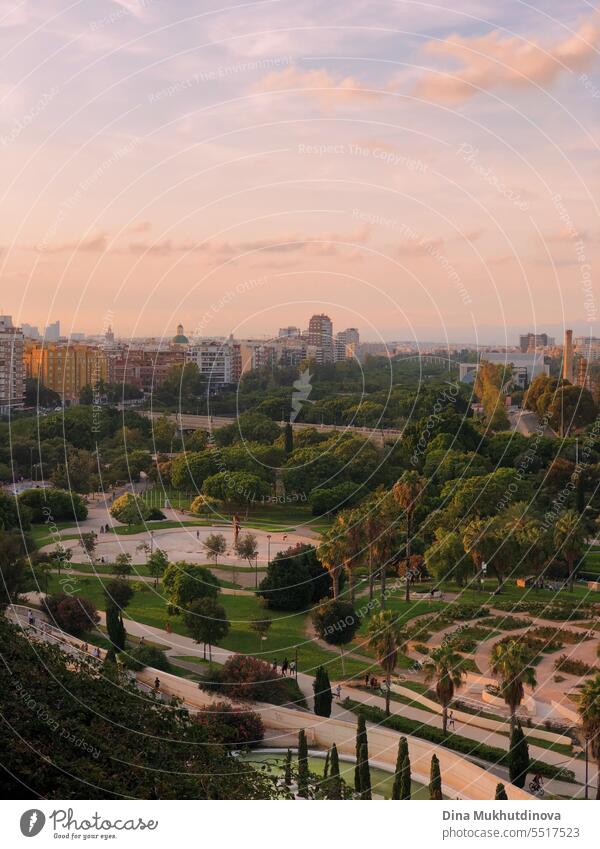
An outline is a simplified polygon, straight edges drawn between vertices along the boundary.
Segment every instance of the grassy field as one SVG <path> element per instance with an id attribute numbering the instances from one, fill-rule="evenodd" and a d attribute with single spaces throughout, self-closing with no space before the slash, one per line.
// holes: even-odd
<path id="1" fill-rule="evenodd" d="M 369 667 L 376 675 L 381 673 L 376 663 L 368 664 L 348 658 L 344 660 L 345 676 L 342 670 L 342 663 L 339 652 L 322 648 L 305 635 L 307 623 L 307 613 L 284 614 L 268 613 L 255 596 L 222 596 L 218 599 L 225 609 L 231 625 L 230 633 L 221 644 L 224 648 L 260 657 L 270 662 L 276 659 L 280 662 L 287 656 L 290 662 L 294 659 L 297 651 L 299 671 L 314 675 L 318 665 L 326 665 L 331 679 L 354 676 L 361 677 Z M 169 621 L 173 632 L 186 635 L 186 630 L 181 616 L 167 616 L 166 601 L 161 593 L 148 584 L 143 590 L 137 591 L 125 612 L 127 618 L 163 629 Z M 105 607 L 102 578 L 91 576 L 69 576 L 68 580 L 76 595 L 87 597 L 102 611 Z M 273 623 L 266 641 L 261 641 L 249 626 L 250 619 L 272 615 Z M 59 591 L 61 586 L 58 575 L 54 574 L 49 577 L 49 593 Z M 62 578 L 67 581 L 67 576 L 63 574 Z"/>

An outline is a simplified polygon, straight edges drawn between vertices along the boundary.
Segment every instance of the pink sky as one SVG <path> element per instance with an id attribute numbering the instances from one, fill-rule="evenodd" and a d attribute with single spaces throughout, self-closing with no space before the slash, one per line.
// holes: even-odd
<path id="1" fill-rule="evenodd" d="M 1 310 L 39 327 L 59 317 L 64 331 L 101 332 L 109 322 L 120 335 L 171 334 L 180 320 L 189 332 L 243 336 L 272 333 L 287 323 L 305 327 L 312 312 L 329 312 L 337 328 L 358 325 L 364 338 L 513 342 L 519 330 L 598 332 L 595 272 L 599 258 L 600 18 L 586 2 L 544 2 L 542 11 L 514 0 L 500 4 L 484 0 L 431 4 L 384 0 L 368 6 L 358 0 L 298 3 L 270 0 L 223 11 L 202 4 L 203 12 L 190 15 L 188 3 L 128 0 L 71 5 L 59 0 L 3 4 L 0 14 L 0 141 L 2 185 L 0 256 Z"/>

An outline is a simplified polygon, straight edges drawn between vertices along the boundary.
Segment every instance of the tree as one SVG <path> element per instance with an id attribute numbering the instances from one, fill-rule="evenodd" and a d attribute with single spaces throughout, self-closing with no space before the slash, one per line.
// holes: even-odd
<path id="1" fill-rule="evenodd" d="M 545 414 L 549 416 L 550 424 L 563 437 L 568 436 L 572 429 L 584 427 L 593 422 L 597 414 L 597 407 L 589 390 L 581 387 L 565 384 L 552 393 L 546 393 L 539 398 L 538 405 L 538 411 L 541 415 Z"/>
<path id="2" fill-rule="evenodd" d="M 260 618 L 261 617 L 250 620 L 249 625 L 250 629 L 256 632 L 261 642 L 266 639 L 273 622 L 272 618 L 268 617 Z M 260 647 L 260 642 L 259 643 L 259 649 Z"/>
<path id="3" fill-rule="evenodd" d="M 334 742 L 331 749 L 330 768 L 329 775 L 326 786 L 326 797 L 330 800 L 338 800 L 342 799 L 342 789 L 339 766 L 339 758 L 336 744 Z"/>
<path id="4" fill-rule="evenodd" d="M 193 601 L 184 615 L 184 623 L 190 635 L 195 642 L 204 644 L 204 655 L 206 659 L 206 644 L 209 648 L 209 659 L 212 664 L 212 646 L 217 644 L 229 634 L 230 624 L 225 609 L 214 598 L 201 598 Z"/>
<path id="5" fill-rule="evenodd" d="M 463 587 L 468 577 L 472 574 L 474 565 L 470 552 L 465 551 L 461 537 L 456 531 L 447 531 L 441 527 L 435 530 L 435 540 L 424 554 L 425 562 L 429 573 L 433 575 L 438 582 L 455 581 Z"/>
<path id="6" fill-rule="evenodd" d="M 509 758 L 509 776 L 511 783 L 520 788 L 524 787 L 530 763 L 528 744 L 520 723 L 516 722 L 512 728 L 510 743 Z"/>
<path id="7" fill-rule="evenodd" d="M 260 585 L 259 593 L 266 601 L 268 607 L 281 610 L 302 610 L 328 596 L 330 588 L 327 571 L 319 559 L 315 547 L 305 544 L 300 544 L 278 553 L 268 565 L 266 574 Z"/>
<path id="8" fill-rule="evenodd" d="M 231 506 L 247 506 L 262 498 L 268 497 L 271 493 L 271 486 L 258 475 L 243 471 L 235 472 L 221 471 L 206 478 L 202 486 L 202 493 L 213 498 L 220 500 Z"/>
<path id="9" fill-rule="evenodd" d="M 132 557 L 130 553 L 121 552 L 115 557 L 114 570 L 115 574 L 122 578 L 132 573 Z"/>
<path id="10" fill-rule="evenodd" d="M 72 521 L 79 522 L 87 519 L 88 511 L 83 497 L 75 492 L 52 488 L 33 488 L 20 493 L 18 497 L 19 504 L 27 506 L 31 511 L 31 520 L 37 524 L 51 520 L 55 522 L 62 521 Z"/>
<path id="11" fill-rule="evenodd" d="M 531 660 L 530 651 L 526 644 L 516 639 L 500 640 L 493 646 L 490 661 L 490 667 L 493 674 L 499 679 L 501 695 L 509 708 L 511 720 L 511 727 L 515 725 L 517 709 L 524 697 L 524 686 L 528 685 L 535 689 L 536 681 L 534 669 L 530 666 Z"/>
<path id="12" fill-rule="evenodd" d="M 363 715 L 359 713 L 357 722 L 356 745 L 355 782 L 355 790 L 361 800 L 370 800 L 372 796 L 371 791 L 371 784 L 366 723 Z"/>
<path id="13" fill-rule="evenodd" d="M 336 600 L 322 602 L 313 612 L 312 619 L 313 625 L 319 637 L 330 644 L 339 646 L 344 667 L 343 646 L 352 641 L 356 632 L 360 626 L 360 619 L 354 608 L 350 603 Z"/>
<path id="14" fill-rule="evenodd" d="M 574 510 L 567 510 L 560 515 L 556 521 L 554 533 L 554 543 L 556 547 L 564 556 L 568 566 L 568 572 L 569 590 L 573 591 L 575 576 L 575 563 L 583 554 L 585 547 L 585 535 L 581 516 Z"/>
<path id="15" fill-rule="evenodd" d="M 499 783 L 496 785 L 495 796 L 495 800 L 507 800 L 508 798 L 506 792 L 505 786 L 503 783 Z"/>
<path id="16" fill-rule="evenodd" d="M 584 740 L 590 748 L 591 755 L 596 760 L 597 768 L 597 786 L 596 799 L 600 799 L 600 674 L 596 674 L 593 678 L 587 679 L 581 689 L 578 710 L 581 721 L 581 730 Z"/>
<path id="17" fill-rule="evenodd" d="M 177 432 L 175 424 L 163 415 L 156 419 L 152 420 L 152 433 L 155 450 L 161 452 L 168 452 L 172 451 L 174 441 Z"/>
<path id="18" fill-rule="evenodd" d="M 287 749 L 284 771 L 284 782 L 287 787 L 291 786 L 292 780 L 292 754 L 291 749 Z"/>
<path id="19" fill-rule="evenodd" d="M 392 800 L 411 799 L 411 768 L 407 741 L 406 737 L 401 736 L 399 743 L 394 782 L 392 792 Z"/>
<path id="20" fill-rule="evenodd" d="M 174 609 L 186 608 L 195 600 L 201 598 L 216 598 L 220 590 L 219 581 L 210 570 L 205 567 L 188 563 L 184 561 L 178 561 L 174 563 L 169 563 L 163 574 L 162 584 L 171 605 Z"/>
<path id="21" fill-rule="evenodd" d="M 258 544 L 256 535 L 250 532 L 247 532 L 239 537 L 235 546 L 235 550 L 239 557 L 248 561 L 249 567 L 258 555 Z"/>
<path id="22" fill-rule="evenodd" d="M 391 610 L 385 610 L 372 616 L 368 627 L 368 645 L 374 652 L 380 665 L 386 676 L 386 693 L 385 712 L 388 717 L 390 713 L 391 676 L 396 666 L 399 651 L 406 645 L 407 639 L 406 635 L 398 624 L 397 619 Z"/>
<path id="23" fill-rule="evenodd" d="M 394 498 L 405 514 L 406 524 L 406 558 L 410 563 L 411 546 L 414 530 L 413 526 L 415 514 L 427 484 L 427 480 L 414 471 L 406 471 L 393 487 L 393 494 Z M 405 601 L 410 601 L 410 575 L 407 570 L 406 581 L 406 590 Z"/>
<path id="24" fill-rule="evenodd" d="M 218 557 L 224 554 L 227 549 L 227 543 L 224 534 L 213 533 L 208 535 L 203 543 L 203 547 L 207 555 L 208 556 L 213 558 L 216 566 L 218 561 Z"/>
<path id="25" fill-rule="evenodd" d="M 314 714 L 328 718 L 331 716 L 331 712 L 333 697 L 331 689 L 329 677 L 327 671 L 323 666 L 319 666 L 316 671 L 315 678 L 313 682 L 314 698 Z"/>
<path id="26" fill-rule="evenodd" d="M 293 452 L 294 448 L 294 438 L 293 429 L 291 423 L 287 421 L 285 428 L 284 436 L 285 450 L 286 454 L 289 455 Z"/>
<path id="27" fill-rule="evenodd" d="M 109 638 L 114 649 L 118 651 L 123 651 L 126 643 L 126 632 L 122 612 L 130 602 L 133 596 L 133 590 L 128 582 L 122 579 L 117 579 L 108 583 L 105 587 L 104 594 L 105 598 L 106 624 Z"/>
<path id="28" fill-rule="evenodd" d="M 145 523 L 150 517 L 151 511 L 142 498 L 131 493 L 126 493 L 115 500 L 110 509 L 111 516 L 120 522 L 129 526 L 136 524 Z"/>
<path id="29" fill-rule="evenodd" d="M 426 682 L 436 681 L 436 693 L 443 710 L 443 733 L 447 734 L 448 708 L 454 697 L 455 691 L 463 685 L 467 672 L 464 658 L 454 650 L 451 644 L 446 642 L 439 648 L 432 650 L 424 665 Z"/>
<path id="30" fill-rule="evenodd" d="M 219 502 L 218 500 L 205 495 L 198 495 L 192 502 L 190 506 L 190 510 L 194 515 L 205 516 L 218 516 L 219 512 Z"/>
<path id="31" fill-rule="evenodd" d="M 433 800 L 442 800 L 442 781 L 439 761 L 436 755 L 433 754 L 431 761 L 429 791 L 430 799 Z"/>
<path id="32" fill-rule="evenodd" d="M 298 796 L 308 799 L 308 782 L 309 778 L 308 755 L 308 748 L 305 730 L 300 730 L 298 738 Z"/>
<path id="33" fill-rule="evenodd" d="M 94 628 L 101 619 L 94 604 L 86 598 L 66 595 L 64 592 L 56 595 L 48 596 L 43 600 L 43 607 L 51 620 L 59 627 L 73 636 L 78 637 Z"/>
<path id="34" fill-rule="evenodd" d="M 154 579 L 154 586 L 157 587 L 159 580 L 163 575 L 169 563 L 168 557 L 165 551 L 159 548 L 153 550 L 148 557 L 147 562 L 147 567 L 150 574 Z"/>
<path id="35" fill-rule="evenodd" d="M 8 532 L 0 530 L 0 613 L 8 605 L 16 601 L 20 592 L 26 589 L 26 578 L 27 554 L 22 535 L 16 532 Z"/>
<path id="36" fill-rule="evenodd" d="M 94 563 L 94 558 L 97 542 L 97 536 L 95 532 L 91 531 L 82 533 L 80 537 L 80 544 L 92 563 Z"/>
<path id="37" fill-rule="evenodd" d="M 173 460 L 171 468 L 171 483 L 174 488 L 181 491 L 194 491 L 199 492 L 206 480 L 217 472 L 216 459 L 212 450 L 204 450 L 199 452 L 184 453 Z"/>

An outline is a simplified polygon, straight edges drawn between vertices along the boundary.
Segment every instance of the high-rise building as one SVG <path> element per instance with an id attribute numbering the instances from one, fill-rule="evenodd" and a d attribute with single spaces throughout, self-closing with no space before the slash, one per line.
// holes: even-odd
<path id="1" fill-rule="evenodd" d="M 13 410 L 23 407 L 24 403 L 25 389 L 24 349 L 24 337 L 21 329 L 13 325 L 11 316 L 2 315 L 0 319 L 0 414 L 7 415 Z"/>
<path id="2" fill-rule="evenodd" d="M 563 355 L 563 379 L 572 384 L 574 381 L 573 356 L 573 331 L 569 329 L 565 330 L 565 335 Z"/>
<path id="3" fill-rule="evenodd" d="M 573 341 L 574 351 L 584 357 L 590 363 L 595 363 L 600 361 L 600 338 L 592 336 L 582 336 L 578 337 L 575 337 Z"/>
<path id="4" fill-rule="evenodd" d="M 301 332 L 299 328 L 295 326 L 289 326 L 284 328 L 280 328 L 278 334 L 279 338 L 297 337 L 301 336 Z"/>
<path id="5" fill-rule="evenodd" d="M 29 338 L 38 340 L 41 338 L 38 327 L 23 323 L 21 328 L 25 338 Z"/>
<path id="6" fill-rule="evenodd" d="M 44 333 L 44 339 L 48 342 L 57 342 L 60 338 L 60 321 L 56 321 L 47 326 Z"/>
<path id="7" fill-rule="evenodd" d="M 308 344 L 316 348 L 316 361 L 320 363 L 332 362 L 334 358 L 333 335 L 333 327 L 331 319 L 326 314 L 318 314 L 311 317 L 308 330 Z"/>
<path id="8" fill-rule="evenodd" d="M 355 328 L 347 328 L 346 330 L 338 332 L 336 336 L 334 348 L 334 357 L 335 361 L 340 361 L 346 359 L 351 359 L 356 356 L 360 340 L 359 331 Z"/>
<path id="9" fill-rule="evenodd" d="M 534 334 L 530 332 L 519 337 L 519 346 L 522 353 L 532 352 L 539 348 L 545 348 L 554 346 L 555 342 L 554 338 L 545 333 Z"/>
<path id="10" fill-rule="evenodd" d="M 156 343 L 149 347 L 141 345 L 120 345 L 104 346 L 108 361 L 108 382 L 120 385 L 129 384 L 136 387 L 145 393 L 150 394 L 164 383 L 173 367 L 183 365 L 185 358 L 185 353 L 182 347 L 177 346 L 162 348 Z"/>

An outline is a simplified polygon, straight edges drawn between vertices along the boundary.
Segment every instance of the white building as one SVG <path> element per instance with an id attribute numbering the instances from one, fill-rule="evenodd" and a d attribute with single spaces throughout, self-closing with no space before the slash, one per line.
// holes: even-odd
<path id="1" fill-rule="evenodd" d="M 550 368 L 549 359 L 542 354 L 536 353 L 525 354 L 521 353 L 510 353 L 486 352 L 480 355 L 480 361 L 486 361 L 497 365 L 512 366 L 513 378 L 514 383 L 521 388 L 525 388 L 540 374 L 550 375 Z M 459 363 L 459 381 L 469 383 L 474 381 L 480 363 Z"/>
<path id="2" fill-rule="evenodd" d="M 187 349 L 185 355 L 185 361 L 195 363 L 200 373 L 206 380 L 210 391 L 216 391 L 219 387 L 237 383 L 241 375 L 242 368 L 240 344 L 230 338 L 224 341 L 202 340 Z"/>
<path id="3" fill-rule="evenodd" d="M 24 345 L 24 336 L 20 328 L 14 327 L 11 316 L 0 316 L 0 415 L 8 415 L 10 411 L 24 406 L 25 386 Z"/>

